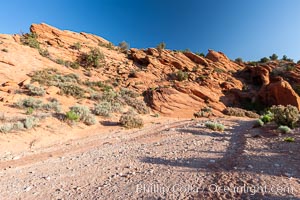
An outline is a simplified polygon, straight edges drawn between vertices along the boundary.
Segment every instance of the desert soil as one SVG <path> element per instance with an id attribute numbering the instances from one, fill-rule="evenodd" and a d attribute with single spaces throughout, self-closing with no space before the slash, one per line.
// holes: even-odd
<path id="1" fill-rule="evenodd" d="M 295 133 L 296 142 L 291 143 L 283 142 L 284 135 L 280 136 L 274 135 L 263 129 L 253 128 L 253 120 L 242 118 L 217 118 L 213 121 L 219 121 L 226 126 L 225 132 L 218 132 L 207 129 L 204 124 L 207 119 L 165 121 L 148 125 L 144 128 L 139 130 L 130 130 L 116 129 L 112 131 L 93 134 L 88 137 L 71 140 L 60 144 L 37 149 L 9 159 L 2 154 L 0 165 L 0 199 L 126 199 L 281 199 L 300 199 L 300 172 L 299 168 L 300 160 L 299 146 L 300 140 L 299 134 Z"/>

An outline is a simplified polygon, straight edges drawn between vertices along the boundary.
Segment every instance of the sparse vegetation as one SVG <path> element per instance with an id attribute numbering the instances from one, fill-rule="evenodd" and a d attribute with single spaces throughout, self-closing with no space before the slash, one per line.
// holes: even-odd
<path id="1" fill-rule="evenodd" d="M 63 83 L 65 84 L 60 84 L 59 87 L 61 89 L 61 93 L 66 95 L 68 96 L 72 96 L 76 98 L 83 98 L 85 93 L 85 90 L 80 87 L 77 85 L 70 83 Z"/>
<path id="2" fill-rule="evenodd" d="M 39 52 L 39 53 L 41 56 L 49 58 L 50 56 L 50 54 L 48 50 L 46 49 L 41 49 L 40 47 Z"/>
<path id="3" fill-rule="evenodd" d="M 61 111 L 61 105 L 57 100 L 53 100 L 48 103 L 44 104 L 43 104 L 42 108 L 47 111 L 51 111 L 52 110 L 58 113 L 59 112 Z"/>
<path id="4" fill-rule="evenodd" d="M 156 48 L 160 51 L 166 48 L 166 44 L 163 42 L 162 42 L 158 44 Z"/>
<path id="5" fill-rule="evenodd" d="M 70 46 L 70 48 L 76 50 L 80 50 L 82 46 L 81 45 L 79 42 L 78 42 L 74 43 L 74 44 Z"/>
<path id="6" fill-rule="evenodd" d="M 142 118 L 141 118 L 133 111 L 131 110 L 121 115 L 120 120 L 119 119 L 120 124 L 126 128 L 130 129 L 131 128 L 139 128 L 143 127 L 144 124 Z"/>
<path id="7" fill-rule="evenodd" d="M 122 89 L 121 91 L 121 95 L 124 100 L 126 103 L 128 105 L 132 107 L 140 114 L 148 114 L 149 112 L 149 110 L 147 106 L 144 101 L 137 99 L 136 100 L 137 94 L 132 91 L 126 89 Z"/>
<path id="8" fill-rule="evenodd" d="M 8 133 L 12 131 L 19 131 L 25 129 L 30 129 L 38 125 L 39 121 L 39 119 L 35 117 L 31 116 L 30 116 L 23 119 L 18 119 L 17 121 L 13 122 L 11 122 L 0 125 L 0 132 L 4 133 Z"/>
<path id="9" fill-rule="evenodd" d="M 112 107 L 111 103 L 109 102 L 102 102 L 98 104 L 94 107 L 93 112 L 96 115 L 107 117 L 109 117 L 111 115 Z"/>
<path id="10" fill-rule="evenodd" d="M 28 117 L 24 120 L 23 124 L 24 122 L 24 126 L 26 129 L 30 129 L 38 125 L 39 119 L 35 117 Z"/>
<path id="11" fill-rule="evenodd" d="M 218 73 L 218 74 L 227 72 L 223 69 L 216 67 L 214 69 L 214 72 Z"/>
<path id="12" fill-rule="evenodd" d="M 46 70 L 38 71 L 34 72 L 31 76 L 32 80 L 32 82 L 38 82 L 42 85 L 51 86 L 55 86 L 59 88 L 61 93 L 67 95 L 72 96 L 76 98 L 83 98 L 86 91 L 81 87 L 79 85 L 80 81 L 79 77 L 75 74 L 69 74 L 65 75 L 59 74 L 56 70 L 52 69 L 44 69 Z"/>
<path id="13" fill-rule="evenodd" d="M 209 117 L 212 113 L 212 109 L 209 107 L 206 107 L 202 108 L 199 112 L 195 112 L 194 115 L 195 118 L 205 117 Z"/>
<path id="14" fill-rule="evenodd" d="M 29 98 L 18 100 L 20 101 L 16 102 L 15 106 L 19 108 L 27 108 L 38 109 L 42 107 L 43 103 L 41 100 L 30 97 Z"/>
<path id="15" fill-rule="evenodd" d="M 81 105 L 77 105 L 70 107 L 70 111 L 74 112 L 75 114 L 79 116 L 79 120 L 83 122 L 87 125 L 92 125 L 96 123 L 96 120 L 94 115 L 93 115 L 88 107 Z"/>
<path id="16" fill-rule="evenodd" d="M 258 118 L 259 116 L 258 114 L 251 111 L 245 110 L 240 108 L 232 107 L 228 107 L 222 112 L 225 114 L 230 116 L 245 117 L 254 118 Z"/>
<path id="17" fill-rule="evenodd" d="M 296 123 L 299 119 L 299 113 L 298 109 L 294 106 L 290 105 L 285 106 L 279 105 L 273 105 L 270 110 L 274 115 L 274 121 L 279 125 L 285 125 L 291 128 L 294 128 Z"/>
<path id="18" fill-rule="evenodd" d="M 78 59 L 78 63 L 85 68 L 97 68 L 102 67 L 105 61 L 105 57 L 103 53 L 97 48 L 96 48 L 89 50 L 89 53 L 82 53 Z"/>
<path id="19" fill-rule="evenodd" d="M 29 95 L 34 96 L 44 96 L 46 94 L 46 90 L 45 92 L 44 88 L 30 84 L 26 84 L 28 85 L 24 86 L 28 89 Z"/>
<path id="20" fill-rule="evenodd" d="M 205 125 L 206 127 L 212 130 L 217 131 L 224 131 L 225 128 L 223 124 L 218 123 L 214 122 L 206 122 Z"/>
<path id="21" fill-rule="evenodd" d="M 49 101 L 51 102 L 44 104 L 41 100 L 34 98 L 30 97 L 28 98 L 22 99 L 15 103 L 16 108 L 27 109 L 27 113 L 31 115 L 34 110 L 40 110 L 49 111 L 60 112 L 61 108 L 60 103 L 57 101 Z"/>
<path id="22" fill-rule="evenodd" d="M 119 46 L 122 52 L 127 51 L 129 48 L 129 44 L 127 42 L 123 41 L 120 43 L 119 42 Z"/>
<path id="23" fill-rule="evenodd" d="M 28 34 L 23 34 L 20 39 L 22 44 L 25 45 L 30 46 L 32 48 L 40 49 L 40 45 L 37 39 L 37 35 L 34 33 L 26 33 Z"/>
<path id="24" fill-rule="evenodd" d="M 186 72 L 182 72 L 184 71 L 180 70 L 178 71 L 177 71 L 175 75 L 177 80 L 179 81 L 183 81 L 188 79 L 188 73 Z"/>

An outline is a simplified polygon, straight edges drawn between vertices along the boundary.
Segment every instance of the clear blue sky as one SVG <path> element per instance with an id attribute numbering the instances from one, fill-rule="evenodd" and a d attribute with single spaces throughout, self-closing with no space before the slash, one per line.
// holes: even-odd
<path id="1" fill-rule="evenodd" d="M 103 37 L 116 44 L 124 40 L 128 42 L 131 47 L 143 48 L 154 47 L 163 40 L 169 49 L 184 49 L 188 48 L 193 51 L 206 52 L 208 48 L 223 52 L 231 58 L 241 57 L 245 60 L 256 60 L 275 53 L 281 56 L 285 54 L 296 61 L 300 59 L 300 0 L 191 0 L 174 1 L 168 0 L 72 0 L 9 0 L 1 2 L 0 11 L 0 33 L 13 33 L 28 32 L 30 24 L 44 22 L 59 28 L 78 32 L 82 31 L 92 33 Z"/>

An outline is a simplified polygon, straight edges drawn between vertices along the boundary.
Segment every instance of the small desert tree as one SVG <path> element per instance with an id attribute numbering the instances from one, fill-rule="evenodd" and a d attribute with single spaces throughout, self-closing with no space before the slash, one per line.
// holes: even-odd
<path id="1" fill-rule="evenodd" d="M 278 59 L 278 56 L 274 53 L 270 56 L 269 57 L 270 59 L 274 61 Z"/>
<path id="2" fill-rule="evenodd" d="M 235 62 L 242 63 L 243 62 L 242 58 L 239 57 L 235 59 Z"/>
<path id="3" fill-rule="evenodd" d="M 265 63 L 269 61 L 270 60 L 266 57 L 264 57 L 260 59 L 261 64 L 262 63 Z"/>

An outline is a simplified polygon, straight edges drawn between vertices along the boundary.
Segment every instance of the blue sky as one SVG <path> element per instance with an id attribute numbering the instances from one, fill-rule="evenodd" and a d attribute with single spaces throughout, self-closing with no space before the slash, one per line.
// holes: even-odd
<path id="1" fill-rule="evenodd" d="M 174 0 L 102 0 L 29 0 L 24 1 L 18 0 L 1 1 L 0 14 L 0 33 L 13 33 L 28 32 L 30 24 L 44 22 L 59 28 L 78 32 L 83 31 L 101 36 L 111 41 L 116 45 L 123 40 L 127 41 L 131 47 L 143 48 L 152 47 L 163 41 L 167 44 L 168 49 L 188 49 L 199 52 L 207 52 L 207 48 L 223 52 L 232 59 L 241 57 L 245 60 L 256 60 L 275 53 L 281 57 L 285 54 L 296 61 L 300 59 L 300 1 L 296 0 L 191 0 L 178 1 Z"/>

